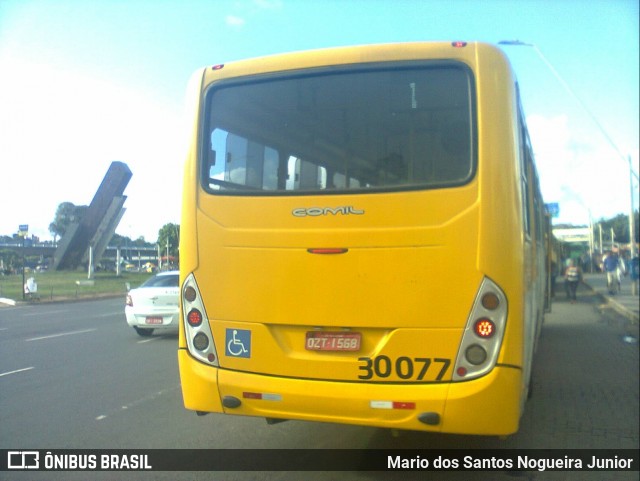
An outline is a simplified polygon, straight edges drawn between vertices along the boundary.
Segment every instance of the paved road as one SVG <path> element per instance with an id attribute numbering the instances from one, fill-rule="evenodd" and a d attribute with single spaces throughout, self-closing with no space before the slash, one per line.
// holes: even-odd
<path id="1" fill-rule="evenodd" d="M 319 423 L 291 422 L 270 426 L 260 419 L 213 415 L 200 418 L 182 408 L 176 357 L 176 336 L 168 335 L 140 338 L 124 323 L 121 299 L 74 303 L 31 305 L 0 309 L 0 449 L 119 448 L 316 448 L 440 449 L 445 448 L 639 448 L 638 387 L 638 344 L 625 342 L 629 329 L 625 320 L 610 311 L 597 310 L 601 303 L 589 289 L 582 287 L 578 304 L 570 304 L 559 297 L 545 323 L 534 369 L 534 395 L 527 407 L 519 433 L 505 440 L 481 437 L 442 435 L 407 432 L 395 438 L 388 430 Z M 0 479 L 160 479 L 250 479 L 387 480 L 436 479 L 455 480 L 480 479 L 513 480 L 508 473 L 279 473 L 25 473 L 0 473 Z M 528 473 L 524 479 L 549 480 L 637 480 L 637 473 L 542 473 Z"/>

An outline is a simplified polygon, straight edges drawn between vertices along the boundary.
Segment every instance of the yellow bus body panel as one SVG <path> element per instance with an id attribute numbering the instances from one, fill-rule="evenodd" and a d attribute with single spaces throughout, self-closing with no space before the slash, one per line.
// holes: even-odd
<path id="1" fill-rule="evenodd" d="M 203 296 L 210 318 L 223 321 L 247 321 L 268 324 L 351 327 L 361 326 L 382 327 L 422 327 L 428 314 L 430 327 L 461 327 L 460 318 L 465 319 L 481 278 L 476 267 L 476 252 L 464 245 L 470 239 L 477 239 L 477 210 L 473 208 L 475 202 L 474 187 L 469 187 L 458 195 L 438 196 L 431 193 L 370 196 L 353 196 L 349 199 L 326 199 L 332 205 L 344 205 L 345 200 L 366 211 L 362 219 L 352 216 L 340 218 L 297 218 L 290 214 L 295 207 L 318 201 L 300 198 L 230 199 L 209 197 L 201 201 L 202 211 L 234 210 L 234 203 L 238 206 L 238 218 L 233 227 L 223 227 L 225 221 L 217 222 L 201 213 L 198 219 L 201 246 L 207 246 L 207 254 L 199 257 L 198 282 L 208 286 Z M 446 202 L 451 208 L 450 219 L 430 221 L 429 214 L 437 211 L 427 206 Z M 344 255 L 313 255 L 308 248 L 348 248 Z M 416 227 L 418 220 L 392 219 L 402 215 L 403 210 L 417 218 L 416 212 L 422 212 L 422 226 Z M 264 223 L 266 227 L 250 226 L 251 219 L 243 217 L 242 211 L 260 212 L 253 223 Z M 467 305 L 449 305 L 453 293 L 469 299 Z M 457 272 L 451 267 L 459 263 L 468 265 L 467 272 Z M 470 275 L 475 277 L 461 283 L 459 278 Z M 274 216 L 273 222 L 263 219 Z"/>
<path id="2" fill-rule="evenodd" d="M 496 367 L 489 376 L 469 382 L 409 385 L 405 384 L 376 384 L 305 380 L 286 378 L 272 378 L 243 372 L 202 368 L 195 362 L 189 362 L 187 351 L 180 350 L 180 375 L 183 384 L 185 407 L 197 411 L 214 412 L 279 419 L 290 419 L 332 422 L 400 429 L 467 434 L 504 435 L 517 432 L 520 415 L 519 406 L 503 394 L 521 382 L 519 369 Z M 414 409 L 388 409 L 371 407 L 377 401 L 415 402 Z M 417 415 L 424 412 L 442 413 L 442 423 L 430 426 L 418 421 Z M 223 408 L 219 400 L 225 396 L 233 396 L 243 401 L 238 409 Z M 245 392 L 265 394 L 267 399 L 247 399 L 243 397 Z"/>

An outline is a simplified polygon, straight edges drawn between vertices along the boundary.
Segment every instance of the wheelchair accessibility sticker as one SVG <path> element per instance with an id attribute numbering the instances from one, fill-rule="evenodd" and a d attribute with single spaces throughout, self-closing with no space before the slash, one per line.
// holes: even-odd
<path id="1" fill-rule="evenodd" d="M 251 356 L 251 330 L 233 329 L 226 329 L 225 350 L 225 355 L 233 357 L 250 358 Z"/>

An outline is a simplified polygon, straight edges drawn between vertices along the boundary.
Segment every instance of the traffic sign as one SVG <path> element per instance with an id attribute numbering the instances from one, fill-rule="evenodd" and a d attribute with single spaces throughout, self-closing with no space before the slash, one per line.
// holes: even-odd
<path id="1" fill-rule="evenodd" d="M 559 215 L 559 203 L 546 203 L 545 206 L 552 218 L 557 218 Z"/>

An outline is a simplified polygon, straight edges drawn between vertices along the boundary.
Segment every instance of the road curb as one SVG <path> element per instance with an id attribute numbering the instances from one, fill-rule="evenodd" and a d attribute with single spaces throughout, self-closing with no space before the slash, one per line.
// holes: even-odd
<path id="1" fill-rule="evenodd" d="M 595 288 L 586 282 L 583 281 L 583 284 L 601 298 L 603 302 L 614 310 L 619 314 L 623 316 L 633 324 L 639 324 L 639 317 L 638 315 L 610 296 L 607 295 L 600 290 Z"/>
<path id="2" fill-rule="evenodd" d="M 103 300 L 101 299 L 123 298 L 123 303 L 126 295 L 126 291 L 125 293 L 106 293 L 101 295 L 97 295 L 84 297 L 77 297 L 73 296 L 69 297 L 63 297 L 51 299 L 41 298 L 36 300 L 26 301 L 18 301 L 7 298 L 0 298 L 0 308 L 8 306 L 40 305 L 41 304 L 71 303 L 86 301 Z M 7 306 L 3 306 L 4 303 Z"/>

